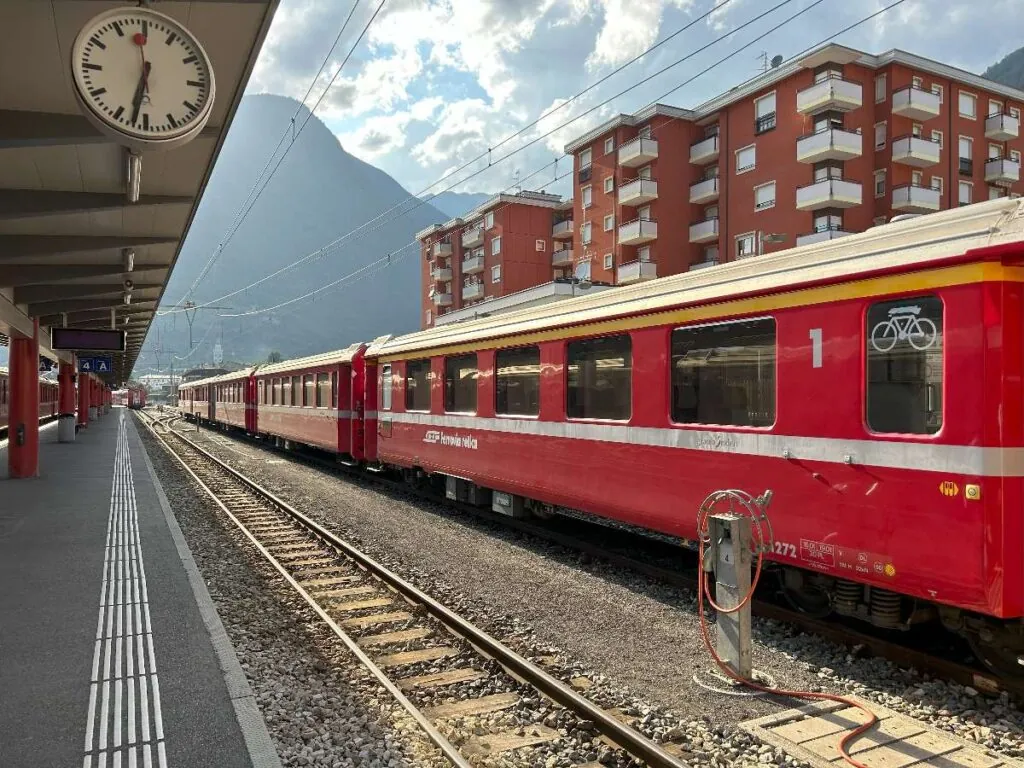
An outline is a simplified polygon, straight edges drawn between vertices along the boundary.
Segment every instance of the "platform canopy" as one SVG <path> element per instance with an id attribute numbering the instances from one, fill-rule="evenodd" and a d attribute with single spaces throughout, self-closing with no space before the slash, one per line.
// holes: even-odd
<path id="1" fill-rule="evenodd" d="M 0 345 L 12 335 L 32 333 L 32 318 L 40 319 L 41 354 L 58 359 L 49 348 L 49 325 L 126 330 L 127 352 L 115 356 L 112 380 L 117 384 L 127 380 L 139 353 L 280 0 L 151 0 L 149 6 L 184 23 L 204 46 L 213 64 L 217 87 L 211 118 L 200 136 L 180 148 L 142 155 L 138 202 L 129 202 L 126 150 L 94 128 L 79 109 L 72 89 L 70 65 L 72 43 L 84 23 L 103 10 L 137 4 L 107 0 L 3 0 L 0 4 Z M 131 301 L 125 302 L 125 280 L 132 281 Z"/>

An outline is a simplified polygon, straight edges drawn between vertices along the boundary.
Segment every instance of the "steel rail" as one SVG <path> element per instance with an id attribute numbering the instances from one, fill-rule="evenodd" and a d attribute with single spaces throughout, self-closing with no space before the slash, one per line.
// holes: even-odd
<path id="1" fill-rule="evenodd" d="M 687 768 L 687 764 L 674 757 L 644 735 L 615 719 L 594 703 L 576 693 L 572 688 L 546 672 L 373 559 L 299 511 L 270 491 L 231 467 L 211 453 L 175 431 L 174 436 L 244 485 L 276 506 L 327 543 L 398 592 L 410 602 L 420 605 L 451 631 L 494 660 L 509 672 L 578 716 L 594 723 L 598 731 L 623 749 L 653 768 Z M 351 649 L 365 659 L 364 663 L 373 670 L 377 668 L 330 619 L 289 576 L 289 580 L 346 641 Z M 180 457 L 174 454 L 192 476 L 197 477 Z M 152 428 L 152 433 L 166 445 L 167 441 Z M 422 726 L 425 721 L 420 712 L 417 720 Z M 235 520 L 258 546 L 258 542 Z M 416 710 L 410 702 L 406 709 Z M 382 683 L 387 678 L 380 672 Z M 217 500 L 222 509 L 227 509 Z M 208 493 L 214 494 L 204 485 Z M 426 727 L 433 728 L 428 721 Z"/>

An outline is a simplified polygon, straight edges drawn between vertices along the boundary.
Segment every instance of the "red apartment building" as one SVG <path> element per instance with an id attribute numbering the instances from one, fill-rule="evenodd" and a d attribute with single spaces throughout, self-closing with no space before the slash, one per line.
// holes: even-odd
<path id="1" fill-rule="evenodd" d="M 896 50 L 877 56 L 830 44 L 797 61 L 776 67 L 691 111 L 657 104 L 636 114 L 618 116 L 569 144 L 565 150 L 576 157 L 572 220 L 555 224 L 552 236 L 573 236 L 576 275 L 617 285 L 654 278 L 750 256 L 767 250 L 793 247 L 861 231 L 901 213 L 925 213 L 1024 191 L 1020 179 L 1022 140 L 1019 126 L 1024 93 L 933 61 Z M 537 279 L 545 281 L 551 276 L 537 266 Z"/>
<path id="2" fill-rule="evenodd" d="M 560 265 L 563 259 L 570 270 L 574 261 L 560 253 L 553 259 L 553 245 L 564 248 L 572 235 L 571 202 L 565 204 L 558 195 L 524 191 L 513 195 L 497 194 L 463 217 L 430 227 L 417 233 L 423 255 L 421 284 L 423 285 L 421 315 L 423 328 L 432 326 L 439 316 L 551 281 L 554 267 Z M 556 224 L 559 214 L 569 218 L 568 226 Z"/>

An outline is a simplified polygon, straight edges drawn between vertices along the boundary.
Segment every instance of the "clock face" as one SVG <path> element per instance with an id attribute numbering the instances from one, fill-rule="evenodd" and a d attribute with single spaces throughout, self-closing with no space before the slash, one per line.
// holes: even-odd
<path id="1" fill-rule="evenodd" d="M 213 71 L 204 50 L 191 34 L 171 18 L 145 8 L 125 7 L 102 13 L 86 24 L 76 40 L 72 54 L 72 68 L 78 97 L 95 119 L 120 134 L 158 143 L 198 132 L 208 118 L 214 95 Z"/>

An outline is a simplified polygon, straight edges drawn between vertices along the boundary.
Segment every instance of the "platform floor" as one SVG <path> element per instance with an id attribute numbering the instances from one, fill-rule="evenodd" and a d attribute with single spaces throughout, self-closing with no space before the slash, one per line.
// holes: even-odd
<path id="1" fill-rule="evenodd" d="M 6 768 L 57 766 L 198 766 L 279 768 L 280 762 L 250 689 L 148 459 L 129 411 L 118 407 L 80 432 L 74 444 L 58 444 L 56 427 L 41 432 L 40 478 L 0 481 L 0 763 Z M 0 476 L 6 476 L 6 448 L 0 445 Z"/>

